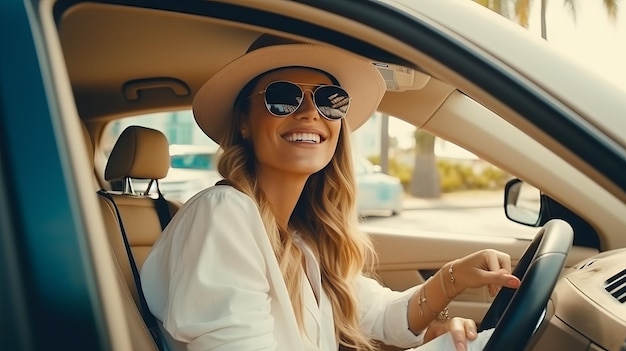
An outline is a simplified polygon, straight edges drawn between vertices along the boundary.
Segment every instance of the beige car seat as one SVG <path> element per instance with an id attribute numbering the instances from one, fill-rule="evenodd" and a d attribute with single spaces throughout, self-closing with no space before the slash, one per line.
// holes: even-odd
<path id="1" fill-rule="evenodd" d="M 116 282 L 122 294 L 125 314 L 125 318 L 128 324 L 129 330 L 129 334 L 132 335 L 132 350 L 146 350 L 159 351 L 159 348 L 145 322 L 139 307 L 136 301 L 136 291 L 134 284 L 129 286 L 127 278 L 123 271 L 121 263 L 125 263 L 128 268 L 128 257 L 125 252 L 117 252 L 110 250 L 114 258 L 116 278 Z M 116 223 L 117 217 L 111 217 L 110 204 L 106 198 L 99 196 L 98 198 L 103 213 L 109 239 L 121 240 L 121 233 L 119 227 Z M 88 153 L 91 157 L 91 170 L 94 170 L 93 160 L 94 152 L 94 146 L 89 132 L 85 124 L 81 123 L 85 145 Z M 94 172 L 94 191 L 97 191 L 99 187 L 97 179 Z"/>
<path id="2" fill-rule="evenodd" d="M 155 326 L 150 324 L 154 319 L 148 310 L 136 281 L 139 271 L 153 244 L 157 240 L 166 224 L 182 204 L 177 201 L 164 200 L 159 190 L 156 194 L 138 194 L 133 191 L 131 181 L 135 178 L 152 180 L 157 182 L 166 176 L 169 168 L 169 147 L 167 139 L 160 131 L 138 126 L 130 126 L 123 131 L 113 148 L 105 169 L 105 177 L 106 181 L 123 180 L 124 190 L 116 192 L 99 190 L 100 204 L 105 226 L 118 267 L 125 284 L 123 291 L 130 293 L 132 304 L 128 310 L 130 326 L 133 337 L 134 349 L 141 350 L 147 349 L 158 350 L 148 328 L 154 333 Z M 164 207 L 166 214 L 162 213 Z"/>

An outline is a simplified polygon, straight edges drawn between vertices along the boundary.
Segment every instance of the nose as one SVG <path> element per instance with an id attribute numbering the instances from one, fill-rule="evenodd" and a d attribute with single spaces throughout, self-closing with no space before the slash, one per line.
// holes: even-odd
<path id="1" fill-rule="evenodd" d="M 294 118 L 301 119 L 301 118 L 310 119 L 319 119 L 320 117 L 319 113 L 314 103 L 313 98 L 313 92 L 310 90 L 305 90 L 303 100 L 301 104 L 294 114 Z"/>

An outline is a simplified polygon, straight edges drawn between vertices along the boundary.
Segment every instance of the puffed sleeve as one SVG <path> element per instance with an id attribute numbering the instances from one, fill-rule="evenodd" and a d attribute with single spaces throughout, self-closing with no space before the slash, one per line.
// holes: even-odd
<path id="1" fill-rule="evenodd" d="M 361 324 L 364 329 L 374 339 L 382 341 L 386 344 L 404 348 L 419 346 L 423 341 L 423 333 L 416 335 L 411 332 L 408 325 L 408 301 L 419 286 L 408 289 L 402 292 L 394 291 L 388 288 L 381 286 L 376 280 L 359 275 L 355 281 L 355 285 L 359 296 L 361 315 Z"/>
<path id="2" fill-rule="evenodd" d="M 267 276 L 267 257 L 273 255 L 267 236 L 256 207 L 250 198 L 236 191 L 207 191 L 193 198 L 182 208 L 156 244 L 142 269 L 142 282 L 146 281 L 144 288 L 149 305 L 154 314 L 162 320 L 164 327 L 174 339 L 187 343 L 187 350 L 275 350 L 274 323 L 271 313 L 271 302 L 268 294 L 270 287 Z M 155 275 L 166 275 L 169 280 L 160 294 L 158 284 L 153 282 Z M 158 290 L 151 293 L 149 289 Z"/>

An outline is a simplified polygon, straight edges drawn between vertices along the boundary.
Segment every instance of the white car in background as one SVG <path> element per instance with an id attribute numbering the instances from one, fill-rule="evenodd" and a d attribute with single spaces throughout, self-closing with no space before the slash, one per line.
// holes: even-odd
<path id="1" fill-rule="evenodd" d="M 402 206 L 404 194 L 404 190 L 399 178 L 382 173 L 380 166 L 372 164 L 369 160 L 361 156 L 354 156 L 354 169 L 356 174 L 357 188 L 357 207 L 359 215 L 364 216 L 385 214 L 398 215 L 402 210 Z"/>
<path id="2" fill-rule="evenodd" d="M 161 191 L 167 199 L 176 200 L 184 202 L 201 190 L 212 186 L 218 181 L 222 179 L 216 168 L 217 167 L 215 156 L 219 148 L 219 145 L 191 145 L 173 144 L 169 146 L 170 158 L 170 168 L 167 176 L 159 181 Z M 133 181 L 135 189 L 141 189 L 146 188 L 137 184 L 138 180 Z"/>
<path id="3" fill-rule="evenodd" d="M 167 199 L 177 200 L 182 202 L 186 201 L 198 192 L 213 185 L 222 178 L 217 169 L 217 162 L 215 156 L 219 149 L 219 145 L 190 145 L 172 144 L 169 149 L 170 155 L 170 169 L 167 176 L 159 182 L 161 191 Z M 357 188 L 357 207 L 359 215 L 363 216 L 380 215 L 395 215 L 401 213 L 404 192 L 399 178 L 382 173 L 380 166 L 373 164 L 363 156 L 354 155 L 354 169 L 356 174 Z M 135 189 L 145 189 L 144 180 L 133 180 Z"/>

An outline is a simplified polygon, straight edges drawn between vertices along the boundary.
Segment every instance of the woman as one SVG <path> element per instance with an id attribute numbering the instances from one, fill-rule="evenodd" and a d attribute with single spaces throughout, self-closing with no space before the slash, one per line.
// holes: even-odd
<path id="1" fill-rule="evenodd" d="M 295 43 L 268 36 L 261 36 L 244 55 L 224 67 L 202 86 L 194 99 L 193 108 L 197 123 L 209 137 L 220 144 L 223 150 L 217 167 L 227 182 L 202 191 L 187 202 L 170 223 L 144 263 L 141 274 L 143 288 L 150 310 L 163 324 L 176 347 L 198 350 L 337 350 L 339 344 L 359 350 L 375 350 L 373 339 L 401 347 L 414 347 L 450 330 L 458 350 L 465 349 L 467 341 L 476 339 L 476 326 L 472 320 L 447 317 L 447 303 L 466 288 L 488 285 L 493 295 L 500 286 L 517 287 L 520 281 L 510 274 L 510 258 L 505 254 L 490 250 L 482 251 L 447 264 L 424 284 L 402 292 L 390 291 L 364 275 L 374 262 L 374 253 L 368 237 L 358 231 L 349 134 L 373 114 L 385 91 L 385 83 L 372 63 L 334 48 Z"/>

